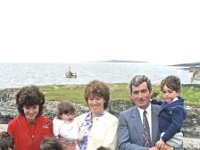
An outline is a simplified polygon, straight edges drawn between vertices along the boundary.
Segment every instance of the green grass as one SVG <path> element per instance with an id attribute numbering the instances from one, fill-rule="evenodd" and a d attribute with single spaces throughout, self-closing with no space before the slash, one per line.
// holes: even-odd
<path id="1" fill-rule="evenodd" d="M 181 98 L 182 96 L 185 100 L 184 103 L 188 105 L 200 105 L 200 88 L 198 87 L 192 87 L 194 86 L 186 87 L 182 86 L 181 93 Z M 162 94 L 158 86 L 153 86 L 153 91 L 157 93 L 158 93 L 157 99 L 158 98 L 162 98 Z"/>
<path id="2" fill-rule="evenodd" d="M 46 101 L 61 100 L 68 100 L 72 102 L 79 103 L 83 103 L 84 98 L 83 95 L 83 85 L 74 85 L 70 86 L 60 85 L 54 85 L 50 86 L 41 86 L 40 88 L 45 94 Z"/>
<path id="3" fill-rule="evenodd" d="M 41 86 L 40 89 L 45 93 L 46 101 L 59 100 L 67 100 L 71 101 L 75 103 L 79 103 L 81 104 L 85 103 L 84 96 L 83 98 L 84 85 L 52 85 L 50 86 Z M 114 84 L 109 84 L 110 89 L 111 93 L 111 100 L 115 101 L 116 100 L 124 100 L 129 101 L 131 97 L 129 91 L 128 84 L 126 83 L 116 83 Z M 192 87 L 182 87 L 181 97 L 185 98 L 185 104 L 190 105 L 200 105 L 200 88 L 194 87 L 190 86 Z M 153 91 L 158 94 L 156 98 L 162 98 L 162 94 L 160 91 L 158 86 L 156 85 L 153 86 Z"/>

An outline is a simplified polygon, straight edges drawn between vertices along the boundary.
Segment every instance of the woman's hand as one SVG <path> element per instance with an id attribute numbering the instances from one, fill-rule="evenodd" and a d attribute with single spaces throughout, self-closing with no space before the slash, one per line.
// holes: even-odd
<path id="1" fill-rule="evenodd" d="M 66 149 L 72 150 L 76 150 L 76 147 L 74 143 L 70 143 L 66 141 L 63 143 L 62 144 L 63 148 Z"/>

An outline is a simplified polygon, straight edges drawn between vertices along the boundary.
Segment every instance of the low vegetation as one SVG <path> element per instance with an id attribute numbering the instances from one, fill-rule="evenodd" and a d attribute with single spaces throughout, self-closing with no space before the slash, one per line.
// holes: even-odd
<path id="1" fill-rule="evenodd" d="M 186 100 L 184 101 L 186 105 L 200 105 L 200 85 L 199 87 L 191 86 L 182 86 L 181 93 L 181 97 L 182 97 Z M 162 98 L 162 93 L 159 88 L 158 86 L 154 86 L 154 92 L 159 94 L 157 96 L 156 98 Z"/>
<path id="2" fill-rule="evenodd" d="M 67 100 L 71 101 L 75 103 L 81 103 L 79 104 L 85 103 L 85 101 L 83 95 L 84 89 L 84 85 L 52 85 L 50 86 L 41 86 L 40 89 L 44 92 L 46 97 L 46 101 L 61 100 Z M 127 83 L 116 83 L 114 84 L 109 84 L 109 85 L 111 92 L 111 100 L 115 101 L 116 100 L 124 100 L 129 101 L 131 97 L 130 96 L 129 88 Z M 187 87 L 183 86 L 182 89 L 181 96 L 185 98 L 185 104 L 190 105 L 200 105 L 200 88 L 191 86 Z M 156 85 L 153 86 L 154 96 L 156 98 L 162 98 L 162 94 L 160 91 L 158 86 Z"/>

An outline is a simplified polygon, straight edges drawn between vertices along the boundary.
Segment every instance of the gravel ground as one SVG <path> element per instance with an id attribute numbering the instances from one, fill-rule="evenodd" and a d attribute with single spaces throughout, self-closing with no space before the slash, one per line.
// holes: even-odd
<path id="1" fill-rule="evenodd" d="M 200 150 L 200 139 L 194 138 L 190 138 L 184 137 L 184 142 L 183 140 L 184 144 L 184 147 L 189 147 L 190 150 Z"/>

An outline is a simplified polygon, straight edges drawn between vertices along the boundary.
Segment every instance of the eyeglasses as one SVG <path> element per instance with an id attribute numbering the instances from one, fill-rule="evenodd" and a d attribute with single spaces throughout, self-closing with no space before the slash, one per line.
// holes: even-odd
<path id="1" fill-rule="evenodd" d="M 136 95 L 140 93 L 145 94 L 148 92 L 148 89 L 143 89 L 139 91 L 132 91 L 132 94 Z"/>

